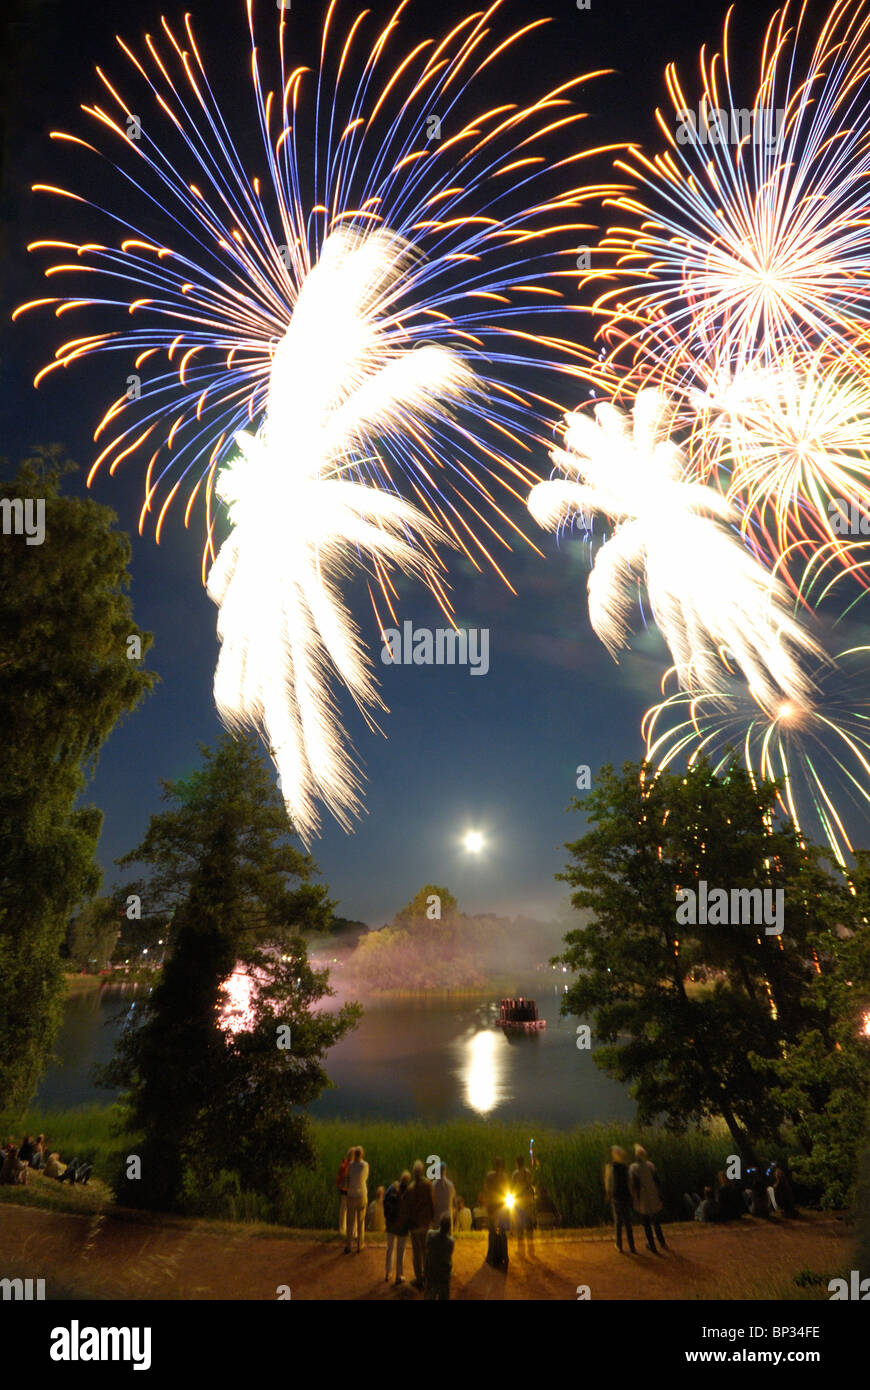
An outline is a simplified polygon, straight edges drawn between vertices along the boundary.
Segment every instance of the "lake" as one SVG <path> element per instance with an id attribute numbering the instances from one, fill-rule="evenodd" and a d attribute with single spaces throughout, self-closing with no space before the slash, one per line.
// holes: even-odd
<path id="1" fill-rule="evenodd" d="M 437 1121 L 474 1116 L 497 1120 L 526 1120 L 560 1129 L 597 1120 L 635 1120 L 635 1106 L 625 1087 L 598 1071 L 590 1051 L 576 1048 L 578 1020 L 559 1016 L 562 985 L 547 971 L 516 988 L 537 1000 L 540 1016 L 547 1020 L 547 1028 L 532 1034 L 504 1032 L 495 1025 L 499 1001 L 445 996 L 368 1000 L 361 1024 L 330 1051 L 324 1065 L 335 1086 L 309 1108 L 314 1117 Z M 90 1074 L 95 1063 L 107 1062 L 126 1019 L 136 1015 L 136 993 L 105 989 L 70 994 L 55 1051 L 59 1059 L 44 1076 L 35 1103 L 48 1109 L 107 1101 L 113 1093 L 95 1088 Z"/>

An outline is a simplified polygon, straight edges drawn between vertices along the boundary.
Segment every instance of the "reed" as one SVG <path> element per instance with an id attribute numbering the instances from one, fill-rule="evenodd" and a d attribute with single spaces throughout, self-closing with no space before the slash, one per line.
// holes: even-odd
<path id="1" fill-rule="evenodd" d="M 613 1143 L 630 1151 L 634 1142 L 644 1143 L 662 1178 L 666 1217 L 685 1220 L 681 1194 L 711 1180 L 734 1146 L 726 1130 L 692 1131 L 679 1137 L 660 1129 L 641 1129 L 628 1123 L 592 1124 L 567 1130 L 541 1129 L 528 1123 L 458 1119 L 437 1123 L 368 1120 L 311 1120 L 311 1129 L 319 1161 L 314 1169 L 295 1168 L 283 1174 L 278 1199 L 270 1202 L 227 1175 L 217 1175 L 209 1198 L 198 1201 L 188 1214 L 243 1221 L 269 1221 L 297 1228 L 329 1230 L 337 1225 L 338 1199 L 335 1178 L 341 1160 L 351 1145 L 363 1144 L 370 1167 L 369 1190 L 372 1197 L 378 1185 L 387 1185 L 418 1158 L 428 1165 L 437 1158 L 448 1165 L 448 1176 L 471 1207 L 496 1156 L 503 1156 L 510 1172 L 519 1153 L 528 1159 L 530 1138 L 535 1138 L 536 1186 L 546 1188 L 564 1227 L 589 1227 L 609 1220 L 601 1177 Z M 34 1110 L 18 1120 L 0 1118 L 3 1135 L 44 1132 L 65 1161 L 76 1155 L 94 1164 L 94 1176 L 111 1179 L 135 1141 L 121 1132 L 122 1113 L 117 1105 L 91 1105 L 68 1110 Z"/>

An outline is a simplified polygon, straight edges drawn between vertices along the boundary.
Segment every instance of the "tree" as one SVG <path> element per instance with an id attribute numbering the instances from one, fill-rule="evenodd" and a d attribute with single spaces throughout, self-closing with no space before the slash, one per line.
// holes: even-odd
<path id="1" fill-rule="evenodd" d="M 152 817 L 142 844 L 119 861 L 151 866 L 149 881 L 132 885 L 150 916 L 173 913 L 168 956 L 159 982 L 145 1001 L 140 1025 L 123 1035 L 103 1081 L 126 1087 L 130 1126 L 140 1135 L 141 1178 L 122 1176 L 118 1193 L 129 1204 L 172 1209 L 196 1206 L 206 1192 L 227 1181 L 274 1197 L 287 1167 L 314 1162 L 306 1117 L 298 1112 L 330 1083 L 320 1061 L 327 1050 L 359 1020 L 359 1006 L 347 1005 L 332 1015 L 311 1007 L 329 993 L 328 973 L 311 970 L 301 932 L 329 929 L 332 907 L 325 887 L 312 883 L 316 865 L 293 845 L 284 806 L 252 736 L 238 740 L 226 735 L 214 749 L 202 749 L 203 765 L 189 777 L 164 784 L 163 796 L 171 808 Z M 242 1010 L 242 1018 L 229 1015 L 232 1001 Z"/>
<path id="2" fill-rule="evenodd" d="M 410 902 L 396 914 L 393 925 L 400 927 L 421 920 L 446 920 L 459 915 L 458 901 L 446 887 L 431 884 L 427 884 L 417 892 Z"/>
<path id="3" fill-rule="evenodd" d="M 120 930 L 120 920 L 116 902 L 110 897 L 98 897 L 85 904 L 68 925 L 64 950 L 64 954 L 70 967 L 75 970 L 83 970 L 95 974 L 104 969 L 113 953 Z"/>
<path id="4" fill-rule="evenodd" d="M 135 625 L 128 596 L 130 548 L 127 538 L 115 529 L 115 513 L 93 501 L 62 497 L 59 480 L 75 465 L 64 461 L 61 446 L 50 446 L 22 463 L 13 478 L 4 460 L 0 490 L 13 523 L 0 534 L 0 726 L 4 731 L 3 777 L 0 783 L 0 1025 L 7 1044 L 0 1055 L 0 1107 L 22 1110 L 32 1096 L 49 1057 L 60 1021 L 64 988 L 60 952 L 72 910 L 97 891 L 101 878 L 94 856 L 102 824 L 101 812 L 78 801 L 102 746 L 121 716 L 134 709 L 156 678 L 141 665 L 152 639 Z M 23 534 L 17 523 L 28 520 L 27 503 L 32 534 Z"/>
<path id="5" fill-rule="evenodd" d="M 870 868 L 870 853 L 858 851 L 849 875 L 855 910 L 848 927 L 818 936 L 812 947 L 817 968 L 810 976 L 807 992 L 808 1003 L 814 1012 L 812 1026 L 771 1064 L 782 1105 L 789 1118 L 783 1133 L 796 1144 L 798 1152 L 793 1164 L 795 1175 L 818 1194 L 824 1206 L 841 1209 L 853 1200 L 860 1151 L 870 1102 Z M 749 1058 L 761 1067 L 762 1059 Z"/>
<path id="6" fill-rule="evenodd" d="M 585 811 L 589 829 L 581 839 L 566 846 L 572 859 L 561 879 L 573 886 L 572 905 L 592 912 L 592 921 L 566 936 L 567 950 L 559 959 L 579 974 L 564 1001 L 565 1012 L 593 1019 L 596 1064 L 623 1082 L 632 1082 L 642 1123 L 663 1116 L 674 1130 L 713 1116 L 723 1116 L 738 1149 L 751 1160 L 757 1139 L 778 1135 L 790 1102 L 778 1084 L 775 1065 L 820 1016 L 809 987 L 816 974 L 813 950 L 834 940 L 836 926 L 854 917 L 854 900 L 843 883 L 830 878 L 820 850 L 804 845 L 791 827 L 774 825 L 776 787 L 771 783 L 756 784 L 735 764 L 720 778 L 701 762 L 682 775 L 652 774 L 650 769 L 626 763 L 621 776 L 605 766 L 590 793 L 573 807 Z M 702 879 L 712 889 L 783 892 L 783 934 L 768 934 L 762 926 L 677 921 L 684 890 L 699 891 Z M 698 992 L 690 982 L 700 965 L 712 973 L 715 983 Z"/>

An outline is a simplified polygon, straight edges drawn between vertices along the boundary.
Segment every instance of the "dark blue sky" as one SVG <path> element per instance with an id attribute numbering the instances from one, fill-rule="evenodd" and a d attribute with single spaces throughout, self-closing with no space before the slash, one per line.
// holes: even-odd
<path id="1" fill-rule="evenodd" d="M 450 558 L 453 601 L 461 624 L 490 631 L 490 670 L 478 678 L 462 667 L 381 666 L 379 636 L 366 598 L 354 594 L 353 611 L 371 641 L 386 704 L 385 740 L 370 733 L 345 705 L 347 725 L 368 775 L 366 816 L 351 837 L 329 821 L 312 852 L 343 914 L 377 925 L 388 918 L 427 880 L 448 884 L 466 910 L 551 915 L 564 895 L 553 875 L 564 866 L 563 842 L 582 833 L 582 817 L 566 815 L 577 767 L 640 757 L 640 717 L 656 696 L 668 655 L 656 633 L 641 633 L 617 667 L 591 632 L 585 605 L 589 552 L 580 540 L 556 541 L 542 532 L 536 537 L 547 559 L 519 547 L 504 560 L 517 598 L 492 574 L 478 574 L 465 559 Z M 191 9 L 216 92 L 224 93 L 231 112 L 243 112 L 248 93 L 248 48 L 241 0 L 182 5 L 47 2 L 21 5 L 13 36 L 19 67 L 7 143 L 2 211 L 6 271 L 0 376 L 3 452 L 15 461 L 35 443 L 61 440 L 83 469 L 69 490 L 80 489 L 94 454 L 92 431 L 118 386 L 100 362 L 52 376 L 37 394 L 31 380 L 60 340 L 54 319 L 32 315 L 8 327 L 8 307 L 43 292 L 39 265 L 22 250 L 36 236 L 59 235 L 56 209 L 30 195 L 29 185 L 52 172 L 49 128 L 82 130 L 77 105 L 98 95 L 94 64 L 118 71 L 114 32 L 133 37 Z M 184 531 L 180 507 L 164 529 L 161 545 L 135 534 L 143 485 L 141 464 L 131 461 L 112 479 L 100 473 L 91 494 L 114 509 L 133 542 L 132 596 L 137 622 L 156 636 L 149 662 L 162 678 L 154 694 L 116 730 L 103 753 L 89 796 L 106 814 L 100 855 L 110 883 L 117 875 L 111 861 L 137 843 L 158 803 L 158 779 L 175 777 L 195 766 L 198 742 L 212 743 L 220 729 L 210 690 L 217 653 L 216 610 L 201 585 L 202 514 Z M 587 143 L 631 138 L 655 146 L 653 107 L 664 100 L 663 68 L 674 57 L 690 75 L 701 43 L 719 39 L 725 5 L 594 1 L 588 13 L 559 0 L 547 6 L 510 4 L 510 16 L 557 16 L 536 50 L 539 59 L 512 77 L 542 87 L 599 66 L 619 69 L 583 92 L 596 126 Z M 444 621 L 423 587 L 403 581 L 401 617 L 433 629 Z M 437 12 L 422 3 L 410 6 L 409 26 L 442 31 L 468 7 L 452 3 Z M 321 18 L 320 0 L 292 0 L 303 49 Z M 748 51 L 759 35 L 765 14 L 745 4 L 737 8 Z M 463 852 L 459 838 L 469 827 L 483 831 L 488 848 L 477 858 Z M 573 407 L 581 398 L 566 383 L 564 405 Z M 393 9 L 372 0 L 379 15 Z"/>

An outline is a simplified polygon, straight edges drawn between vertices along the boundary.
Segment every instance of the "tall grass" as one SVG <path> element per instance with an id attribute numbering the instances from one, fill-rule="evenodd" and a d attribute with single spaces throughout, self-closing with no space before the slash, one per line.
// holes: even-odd
<path id="1" fill-rule="evenodd" d="M 58 1151 L 63 1161 L 68 1162 L 74 1157 L 93 1163 L 95 1170 L 103 1175 L 115 1166 L 119 1152 L 129 1153 L 129 1139 L 115 1131 L 120 1129 L 122 1112 L 117 1105 L 102 1105 L 97 1103 L 69 1109 L 41 1109 L 28 1111 L 23 1117 L 12 1118 L 8 1115 L 0 1115 L 0 1132 L 4 1139 L 11 1135 L 20 1143 L 23 1135 L 45 1133 L 48 1153 Z"/>
<path id="2" fill-rule="evenodd" d="M 418 1158 L 426 1161 L 435 1156 L 448 1165 L 448 1176 L 471 1207 L 496 1156 L 502 1156 L 510 1172 L 519 1153 L 528 1156 L 530 1137 L 535 1137 L 536 1187 L 546 1187 L 565 1227 L 595 1226 L 609 1219 L 601 1177 L 613 1143 L 629 1150 L 635 1141 L 645 1144 L 661 1175 L 667 1217 L 685 1219 L 681 1194 L 711 1180 L 734 1147 L 727 1131 L 691 1131 L 683 1136 L 623 1123 L 585 1125 L 569 1130 L 543 1130 L 526 1122 L 504 1123 L 459 1119 L 437 1124 L 415 1122 L 315 1120 L 310 1125 L 319 1160 L 315 1169 L 294 1168 L 285 1175 L 279 1200 L 273 1205 L 227 1175 L 216 1178 L 212 1191 L 189 1214 L 245 1221 L 271 1221 L 292 1227 L 329 1230 L 337 1226 L 338 1200 L 335 1178 L 340 1162 L 351 1145 L 363 1144 L 370 1167 L 370 1196 L 378 1185 L 387 1185 Z M 64 1111 L 33 1111 L 18 1121 L 0 1118 L 3 1135 L 45 1132 L 50 1146 L 68 1160 L 75 1155 L 94 1163 L 94 1176 L 111 1179 L 136 1141 L 120 1132 L 122 1113 L 117 1105 L 91 1105 Z"/>
<path id="3" fill-rule="evenodd" d="M 471 1207 L 496 1156 L 502 1156 L 510 1172 L 519 1153 L 528 1158 L 530 1137 L 535 1138 L 536 1187 L 546 1187 L 565 1227 L 594 1226 L 610 1219 L 603 1191 L 603 1169 L 614 1143 L 629 1149 L 633 1143 L 644 1143 L 661 1176 L 667 1216 L 685 1220 L 681 1193 L 695 1189 L 701 1179 L 709 1183 L 734 1146 L 726 1132 L 704 1134 L 695 1130 L 681 1138 L 655 1128 L 645 1130 L 623 1123 L 585 1125 L 569 1130 L 543 1130 L 527 1122 L 501 1123 L 459 1119 L 436 1125 L 418 1123 L 319 1121 L 312 1126 L 319 1157 L 316 1171 L 295 1171 L 288 1177 L 275 1219 L 288 1226 L 329 1228 L 337 1225 L 338 1197 L 334 1175 L 351 1144 L 363 1144 L 370 1167 L 370 1197 L 378 1185 L 386 1185 L 417 1160 L 437 1156 L 448 1165 L 448 1176 Z"/>

